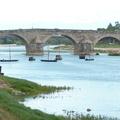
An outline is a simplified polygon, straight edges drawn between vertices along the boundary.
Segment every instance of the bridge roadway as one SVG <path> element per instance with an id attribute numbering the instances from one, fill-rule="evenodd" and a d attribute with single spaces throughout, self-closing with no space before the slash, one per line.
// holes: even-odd
<path id="1" fill-rule="evenodd" d="M 45 44 L 46 41 L 50 38 L 57 35 L 61 35 L 67 37 L 73 42 L 74 48 L 74 53 L 75 55 L 87 53 L 88 54 L 92 54 L 94 49 L 94 45 L 100 40 L 103 38 L 109 37 L 117 39 L 120 43 L 120 31 L 106 31 L 88 30 L 82 30 L 64 29 L 18 29 L 14 30 L 0 30 L 0 38 L 4 37 L 8 35 L 12 35 L 17 37 L 21 39 L 24 43 L 26 48 L 26 53 L 27 55 L 31 54 L 32 51 L 33 55 L 43 55 L 44 53 L 43 48 Z"/>

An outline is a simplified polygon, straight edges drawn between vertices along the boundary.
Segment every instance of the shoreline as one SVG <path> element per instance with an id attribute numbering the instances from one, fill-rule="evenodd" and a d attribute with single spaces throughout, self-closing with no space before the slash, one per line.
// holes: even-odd
<path id="1" fill-rule="evenodd" d="M 0 46 L 10 46 L 8 45 L 13 46 L 18 46 L 15 44 L 0 44 Z"/>
<path id="2" fill-rule="evenodd" d="M 94 47 L 94 50 L 99 50 L 106 51 L 110 51 L 118 53 L 120 53 L 120 48 L 100 48 Z M 67 47 L 64 45 L 59 46 L 62 48 L 59 49 L 63 50 L 73 50 L 75 48 L 71 47 L 70 46 L 71 46 L 73 45 L 69 45 L 69 47 L 67 45 Z M 24 46 L 24 45 L 10 44 L 0 44 L 0 46 L 4 47 L 9 46 Z M 53 48 L 54 49 L 58 49 L 60 48 L 55 48 L 57 47 Z"/>
<path id="3" fill-rule="evenodd" d="M 23 45 L 12 44 L 0 44 L 0 46 L 4 47 L 9 46 L 25 46 Z"/>

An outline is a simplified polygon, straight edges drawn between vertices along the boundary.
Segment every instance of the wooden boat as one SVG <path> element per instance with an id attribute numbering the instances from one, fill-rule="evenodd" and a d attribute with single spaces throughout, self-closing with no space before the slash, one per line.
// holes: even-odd
<path id="1" fill-rule="evenodd" d="M 0 60 L 0 62 L 17 62 L 18 60 L 17 59 L 15 60 L 16 59 L 12 60 L 6 60 L 2 59 L 4 60 Z"/>
<path id="2" fill-rule="evenodd" d="M 40 60 L 43 62 L 57 62 L 57 60 Z"/>
<path id="3" fill-rule="evenodd" d="M 59 47 L 59 55 L 56 55 L 56 58 L 54 59 L 58 60 L 62 60 L 62 58 L 60 54 L 60 45 Z"/>
<path id="4" fill-rule="evenodd" d="M 0 62 L 17 62 L 19 60 L 15 59 L 11 59 L 11 55 L 10 44 L 9 46 L 9 59 L 8 60 L 4 59 L 0 60 Z"/>
<path id="5" fill-rule="evenodd" d="M 62 59 L 61 55 L 56 55 L 56 58 L 54 59 L 58 60 L 62 60 Z"/>
<path id="6" fill-rule="evenodd" d="M 29 57 L 29 61 L 35 61 L 35 58 L 33 57 Z"/>
<path id="7" fill-rule="evenodd" d="M 84 54 L 80 54 L 82 55 L 79 55 L 79 59 L 85 59 L 85 55 Z"/>
<path id="8" fill-rule="evenodd" d="M 46 60 L 41 60 L 41 62 L 57 62 L 56 58 L 55 60 L 49 60 L 49 45 L 48 47 L 48 59 Z"/>
<path id="9" fill-rule="evenodd" d="M 31 56 L 29 57 L 29 61 L 35 61 L 35 58 L 33 56 L 33 46 L 31 46 Z"/>
<path id="10" fill-rule="evenodd" d="M 85 61 L 94 61 L 94 59 L 90 59 L 86 58 Z"/>
<path id="11" fill-rule="evenodd" d="M 87 57 L 85 60 L 86 61 L 94 61 L 94 59 L 92 58 L 90 58 L 90 54 L 88 59 Z"/>

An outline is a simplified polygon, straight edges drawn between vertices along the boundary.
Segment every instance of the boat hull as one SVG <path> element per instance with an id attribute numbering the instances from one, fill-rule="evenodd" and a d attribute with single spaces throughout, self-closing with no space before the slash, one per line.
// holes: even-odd
<path id="1" fill-rule="evenodd" d="M 40 60 L 43 62 L 57 62 L 57 60 Z"/>
<path id="2" fill-rule="evenodd" d="M 85 61 L 94 61 L 94 59 L 85 59 Z"/>
<path id="3" fill-rule="evenodd" d="M 19 60 L 6 60 L 2 59 L 4 60 L 0 60 L 0 62 L 17 62 Z"/>

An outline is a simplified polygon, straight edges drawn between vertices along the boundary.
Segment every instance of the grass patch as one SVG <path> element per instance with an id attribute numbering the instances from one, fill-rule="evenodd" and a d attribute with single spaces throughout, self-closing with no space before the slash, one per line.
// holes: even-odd
<path id="1" fill-rule="evenodd" d="M 28 81 L 27 80 L 14 78 L 1 75 L 0 76 L 0 80 L 3 81 L 8 85 L 10 85 L 6 88 L 2 88 L 5 90 L 10 92 L 9 93 L 11 92 L 11 87 L 12 89 L 12 91 L 19 94 L 30 94 L 28 95 L 33 94 L 44 93 L 48 93 L 57 92 L 61 90 L 68 90 L 71 88 L 69 87 L 62 87 L 48 86 L 43 86 L 39 85 L 36 83 Z"/>
<path id="2" fill-rule="evenodd" d="M 120 48 L 120 45 L 118 44 L 107 44 L 103 43 L 105 44 L 99 43 L 94 46 L 97 48 Z"/>
<path id="3" fill-rule="evenodd" d="M 112 56 L 120 56 L 120 53 L 110 53 L 107 55 Z"/>
<path id="4" fill-rule="evenodd" d="M 37 110 L 33 110 L 28 107 L 25 107 L 24 105 L 17 103 L 19 102 L 15 100 L 13 96 L 12 96 L 6 92 L 2 90 L 0 90 L 0 119 L 3 120 L 59 120 L 61 119 L 55 116 L 56 115 L 51 115 L 43 113 L 42 111 Z"/>
<path id="5" fill-rule="evenodd" d="M 109 50 L 94 50 L 95 53 L 108 53 L 112 51 Z"/>

